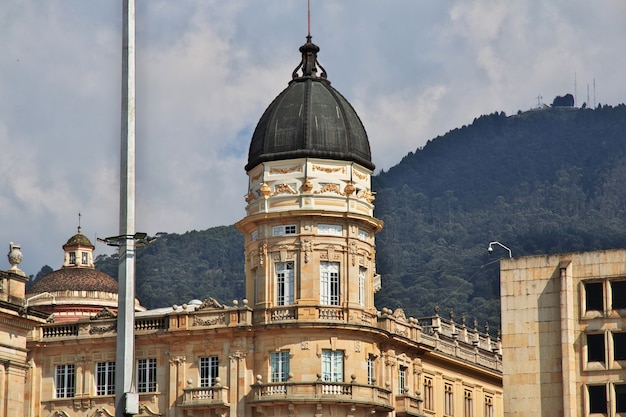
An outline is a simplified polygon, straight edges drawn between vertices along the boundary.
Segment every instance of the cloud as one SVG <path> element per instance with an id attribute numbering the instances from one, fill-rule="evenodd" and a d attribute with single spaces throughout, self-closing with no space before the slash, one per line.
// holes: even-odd
<path id="1" fill-rule="evenodd" d="M 385 170 L 434 137 L 470 122 L 479 115 L 501 110 L 509 114 L 536 106 L 539 94 L 548 103 L 557 95 L 576 93 L 579 103 L 593 100 L 593 83 L 595 79 L 597 102 L 616 104 L 624 102 L 626 57 L 620 53 L 626 34 L 626 4 L 620 0 L 569 0 L 513 2 L 482 0 L 423 3 L 412 0 L 344 0 L 340 2 L 312 2 L 311 23 L 313 41 L 321 47 L 320 60 L 334 86 L 353 104 L 367 129 L 376 166 Z M 285 88 L 300 58 L 298 50 L 307 32 L 306 2 L 295 0 L 267 0 L 259 3 L 245 0 L 141 0 L 137 4 L 137 230 L 149 232 L 180 232 L 233 223 L 243 217 L 247 181 L 244 170 L 250 137 L 265 107 Z M 109 0 L 5 0 L 0 11 L 0 37 L 3 41 L 3 58 L 0 67 L 0 150 L 0 244 L 21 243 L 25 258 L 21 268 L 33 275 L 45 264 L 58 268 L 62 260 L 61 245 L 77 230 L 79 209 L 83 230 L 90 239 L 118 234 L 121 61 L 121 5 Z M 110 251 L 98 245 L 97 252 Z"/>

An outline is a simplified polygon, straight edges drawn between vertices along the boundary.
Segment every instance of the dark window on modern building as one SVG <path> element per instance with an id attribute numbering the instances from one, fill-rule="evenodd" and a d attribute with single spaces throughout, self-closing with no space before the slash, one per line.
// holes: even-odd
<path id="1" fill-rule="evenodd" d="M 601 282 L 596 282 L 592 283 L 585 283 L 585 289 L 586 311 L 604 311 L 603 294 L 603 286 Z"/>
<path id="2" fill-rule="evenodd" d="M 626 360 L 626 332 L 618 332 L 613 334 L 613 344 L 614 360 Z"/>
<path id="3" fill-rule="evenodd" d="M 612 300 L 612 309 L 626 309 L 626 281 L 615 281 L 611 282 Z"/>
<path id="4" fill-rule="evenodd" d="M 587 334 L 587 362 L 605 362 L 605 351 L 604 334 Z"/>
<path id="5" fill-rule="evenodd" d="M 616 412 L 618 413 L 622 412 L 626 412 L 626 384 L 617 384 L 613 386 L 615 390 Z"/>
<path id="6" fill-rule="evenodd" d="M 594 385 L 592 386 L 588 386 L 589 400 L 589 413 L 607 413 L 606 385 Z"/>

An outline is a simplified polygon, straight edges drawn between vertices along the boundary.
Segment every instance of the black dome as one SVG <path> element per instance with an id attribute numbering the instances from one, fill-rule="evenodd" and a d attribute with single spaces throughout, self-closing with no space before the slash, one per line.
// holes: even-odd
<path id="1" fill-rule="evenodd" d="M 308 35 L 306 44 L 301 47 L 302 61 L 293 74 L 293 78 L 288 87 L 280 93 L 268 107 L 258 123 L 253 135 L 249 150 L 248 162 L 245 168 L 247 172 L 262 162 L 306 157 L 352 161 L 374 171 L 367 133 L 354 109 L 346 99 L 329 84 L 323 66 L 321 76 L 317 76 L 317 54 L 319 50 Z M 298 76 L 297 72 L 302 67 L 303 76 Z"/>

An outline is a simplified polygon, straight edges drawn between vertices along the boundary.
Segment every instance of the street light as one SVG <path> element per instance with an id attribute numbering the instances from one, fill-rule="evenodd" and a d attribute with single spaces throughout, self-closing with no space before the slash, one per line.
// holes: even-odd
<path id="1" fill-rule="evenodd" d="M 158 238 L 149 236 L 145 233 L 141 232 L 137 232 L 132 235 L 119 235 L 110 237 L 102 238 L 97 238 L 97 241 L 104 243 L 109 246 L 116 247 L 120 247 L 123 241 L 134 240 L 135 244 L 135 247 L 142 247 L 154 242 Z"/>
<path id="2" fill-rule="evenodd" d="M 509 258 L 512 258 L 512 254 L 511 249 L 501 243 L 497 241 L 493 241 L 489 243 L 488 249 L 488 253 L 491 254 L 493 251 L 493 245 L 497 245 L 508 251 L 509 255 Z"/>

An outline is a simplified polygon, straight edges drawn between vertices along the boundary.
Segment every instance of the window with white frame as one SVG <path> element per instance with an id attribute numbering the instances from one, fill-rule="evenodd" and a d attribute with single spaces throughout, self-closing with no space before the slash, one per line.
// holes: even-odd
<path id="1" fill-rule="evenodd" d="M 318 234 L 321 235 L 327 235 L 342 236 L 343 229 L 341 225 L 323 224 L 318 224 Z"/>
<path id="2" fill-rule="evenodd" d="M 367 365 L 368 385 L 373 385 L 375 380 L 375 360 L 374 356 L 370 355 L 369 354 L 367 361 Z"/>
<path id="3" fill-rule="evenodd" d="M 200 387 L 211 387 L 215 385 L 217 376 L 219 375 L 219 363 L 218 356 L 212 356 L 208 357 L 202 357 L 199 359 L 200 381 Z"/>
<path id="4" fill-rule="evenodd" d="M 290 356 L 289 351 L 281 351 L 279 352 L 271 352 L 270 357 L 271 378 L 271 382 L 285 382 L 289 380 Z"/>
<path id="5" fill-rule="evenodd" d="M 115 361 L 110 361 L 108 362 L 98 362 L 96 365 L 96 395 L 100 396 L 107 395 L 115 395 Z"/>
<path id="6" fill-rule="evenodd" d="M 272 236 L 294 235 L 296 234 L 296 225 L 281 225 L 279 226 L 273 226 L 272 231 Z"/>
<path id="7" fill-rule="evenodd" d="M 61 365 L 56 365 L 55 370 L 55 388 L 56 398 L 71 398 L 75 396 L 75 364 L 63 364 Z"/>
<path id="8" fill-rule="evenodd" d="M 281 306 L 294 304 L 294 262 L 280 262 L 276 264 L 276 304 Z"/>
<path id="9" fill-rule="evenodd" d="M 369 234 L 366 230 L 362 229 L 359 229 L 358 232 L 358 238 L 362 240 L 366 240 L 369 239 Z"/>
<path id="10" fill-rule="evenodd" d="M 464 417 L 473 417 L 474 413 L 473 406 L 473 393 L 471 389 L 465 389 L 464 392 Z"/>
<path id="11" fill-rule="evenodd" d="M 86 252 L 82 252 L 82 263 L 83 265 L 87 265 L 88 263 L 88 253 Z"/>
<path id="12" fill-rule="evenodd" d="M 320 267 L 320 294 L 321 298 L 320 301 L 322 305 L 339 306 L 339 263 L 335 262 L 321 262 Z"/>
<path id="13" fill-rule="evenodd" d="M 69 255 L 69 264 L 71 265 L 75 265 L 77 264 L 76 257 L 76 253 L 74 252 L 70 252 Z"/>
<path id="14" fill-rule="evenodd" d="M 434 398 L 433 381 L 432 377 L 424 376 L 423 388 L 424 394 L 424 409 L 434 411 Z"/>
<path id="15" fill-rule="evenodd" d="M 324 381 L 331 382 L 343 382 L 343 359 L 344 355 L 343 351 L 322 350 L 322 377 Z"/>
<path id="16" fill-rule="evenodd" d="M 157 388 L 156 377 L 156 358 L 149 358 L 147 359 L 139 359 L 137 362 L 137 371 L 136 375 L 137 385 L 137 391 L 140 393 L 152 392 L 156 392 Z"/>
<path id="17" fill-rule="evenodd" d="M 444 383 L 444 415 L 449 416 L 454 416 L 454 406 L 453 391 L 453 387 L 451 383 Z"/>
<path id="18" fill-rule="evenodd" d="M 408 393 L 407 380 L 407 372 L 408 368 L 405 366 L 400 365 L 398 369 L 398 393 L 402 395 Z"/>
<path id="19" fill-rule="evenodd" d="M 359 271 L 359 303 L 361 307 L 365 307 L 365 286 L 366 272 L 366 268 L 360 266 Z"/>

